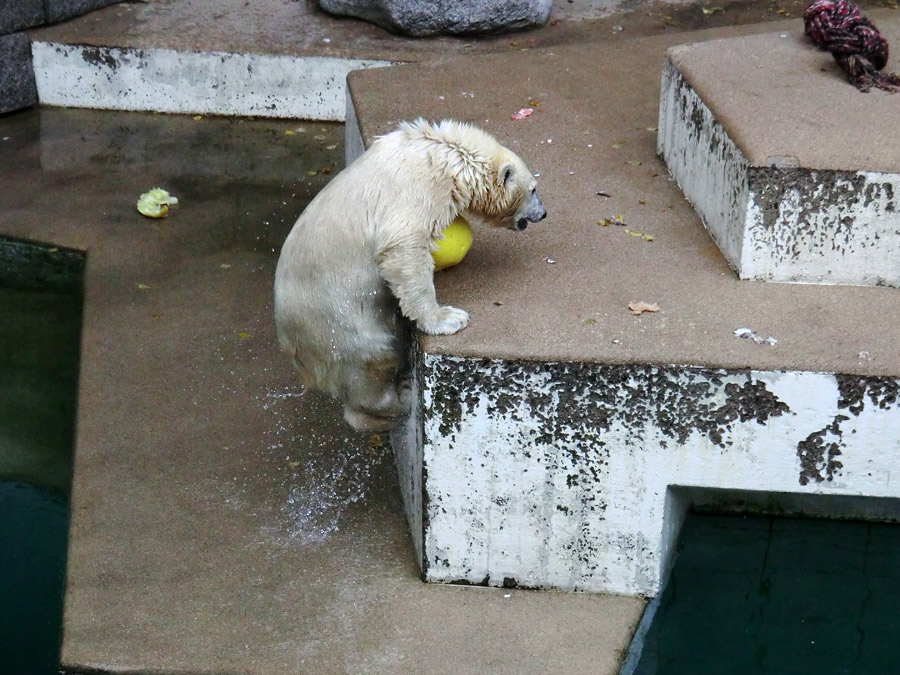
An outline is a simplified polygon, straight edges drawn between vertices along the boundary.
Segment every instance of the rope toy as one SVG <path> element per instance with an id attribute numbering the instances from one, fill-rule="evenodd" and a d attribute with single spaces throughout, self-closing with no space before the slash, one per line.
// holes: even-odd
<path id="1" fill-rule="evenodd" d="M 805 34 L 820 49 L 829 51 L 837 62 L 846 72 L 850 82 L 862 92 L 867 92 L 873 87 L 890 92 L 900 91 L 900 77 L 893 73 L 888 74 L 879 72 L 888 62 L 888 43 L 870 20 L 862 16 L 857 6 L 847 0 L 815 0 L 804 11 Z"/>

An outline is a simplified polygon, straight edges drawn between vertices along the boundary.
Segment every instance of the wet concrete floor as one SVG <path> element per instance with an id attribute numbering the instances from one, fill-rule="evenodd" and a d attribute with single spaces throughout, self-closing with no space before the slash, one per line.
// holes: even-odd
<path id="1" fill-rule="evenodd" d="M 282 673 L 527 672 L 614 673 L 644 604 L 639 599 L 425 585 L 419 580 L 391 457 L 381 438 L 348 433 L 333 402 L 301 390 L 275 341 L 271 317 L 271 285 L 278 248 L 301 209 L 341 166 L 344 127 L 316 123 L 237 120 L 44 109 L 0 116 L 0 233 L 87 251 L 88 263 L 63 664 L 68 668 L 122 671 Z M 302 3 L 232 1 L 212 22 L 206 1 L 153 0 L 119 5 L 35 33 L 39 39 L 138 46 L 361 56 L 360 49 L 402 60 L 480 51 L 516 51 L 532 47 L 609 40 L 797 16 L 805 3 L 748 0 L 700 4 L 621 3 L 609 14 L 588 15 L 574 2 L 542 31 L 484 39 L 445 39 L 412 43 L 351 20 L 272 21 Z M 148 221 L 133 209 L 138 195 L 159 184 L 181 201 L 166 221 Z M 600 61 L 585 66 L 603 71 Z"/>
<path id="2" fill-rule="evenodd" d="M 298 672 L 437 672 L 451 662 L 461 671 L 613 673 L 643 606 L 639 599 L 430 586 L 419 580 L 390 453 L 381 437 L 352 434 L 341 424 L 338 406 L 323 397 L 303 392 L 276 343 L 271 317 L 271 286 L 278 250 L 297 214 L 342 164 L 342 126 L 338 125 L 39 109 L 0 117 L 0 234 L 86 251 L 87 260 L 63 658 L 64 667 L 108 671 L 293 673 Z M 138 195 L 156 185 L 168 189 L 181 201 L 165 220 L 147 220 L 134 209 Z"/>

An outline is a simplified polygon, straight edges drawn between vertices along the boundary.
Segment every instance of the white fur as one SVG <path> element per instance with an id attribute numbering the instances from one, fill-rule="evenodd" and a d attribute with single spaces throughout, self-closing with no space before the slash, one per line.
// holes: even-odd
<path id="1" fill-rule="evenodd" d="M 358 430 L 390 427 L 391 419 L 405 410 L 403 351 L 396 308 L 428 334 L 453 334 L 466 326 L 470 318 L 464 310 L 438 304 L 433 283 L 434 264 L 431 253 L 446 226 L 460 214 L 472 223 L 511 226 L 525 218 L 539 220 L 544 210 L 534 190 L 535 181 L 522 160 L 481 129 L 449 120 L 434 125 L 420 119 L 377 139 L 371 148 L 332 180 L 307 207 L 294 226 L 282 249 L 275 277 L 275 318 L 280 342 L 306 385 L 327 391 L 345 403 L 345 419 Z"/>

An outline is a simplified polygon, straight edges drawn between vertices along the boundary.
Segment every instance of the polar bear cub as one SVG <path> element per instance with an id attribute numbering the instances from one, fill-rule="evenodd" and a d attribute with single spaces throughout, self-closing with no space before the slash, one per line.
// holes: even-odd
<path id="1" fill-rule="evenodd" d="M 465 310 L 438 304 L 433 281 L 434 264 L 431 254 L 447 225 L 459 215 L 475 225 L 505 226 L 518 231 L 547 216 L 536 190 L 536 181 L 524 162 L 489 134 L 472 125 L 449 120 L 434 124 L 421 119 L 400 124 L 396 130 L 377 139 L 369 149 L 339 174 L 312 200 L 295 224 L 283 246 L 275 275 L 275 318 L 279 341 L 306 386 L 323 390 L 343 401 L 345 420 L 357 430 L 389 429 L 395 417 L 407 411 L 405 359 L 397 310 L 428 334 L 453 334 L 466 326 L 470 318 Z"/>

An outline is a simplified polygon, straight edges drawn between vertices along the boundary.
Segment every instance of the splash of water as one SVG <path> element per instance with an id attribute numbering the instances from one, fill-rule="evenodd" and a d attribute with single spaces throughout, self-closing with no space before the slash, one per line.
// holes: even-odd
<path id="1" fill-rule="evenodd" d="M 290 543 L 304 545 L 319 544 L 337 532 L 348 508 L 366 498 L 372 487 L 376 471 L 390 456 L 383 439 L 376 435 L 368 437 L 350 433 L 342 420 L 339 408 L 331 400 L 313 395 L 307 396 L 303 389 L 287 388 L 267 392 L 261 401 L 261 408 L 273 418 L 263 449 L 265 458 L 275 466 L 278 486 L 282 501 L 274 508 L 275 522 L 267 525 L 267 530 Z"/>

